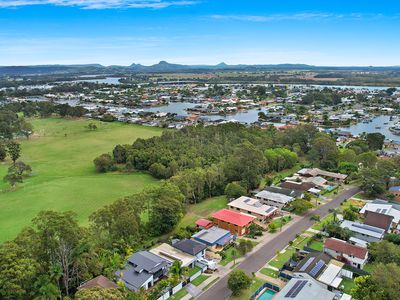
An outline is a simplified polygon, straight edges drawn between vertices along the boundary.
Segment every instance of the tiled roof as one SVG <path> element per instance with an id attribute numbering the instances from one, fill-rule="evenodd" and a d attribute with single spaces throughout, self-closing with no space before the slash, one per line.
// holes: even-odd
<path id="1" fill-rule="evenodd" d="M 118 285 L 111 281 L 107 278 L 104 276 L 101 275 L 87 281 L 78 287 L 78 289 L 91 288 L 97 287 L 104 288 L 118 288 Z"/>
<path id="2" fill-rule="evenodd" d="M 368 252 L 369 251 L 365 248 L 351 244 L 348 243 L 342 240 L 337 239 L 333 238 L 327 238 L 325 242 L 324 247 L 328 249 L 331 249 L 337 252 L 346 254 L 354 256 L 361 259 L 365 259 L 366 256 Z"/>
<path id="3" fill-rule="evenodd" d="M 380 213 L 372 211 L 366 211 L 365 213 L 365 217 L 364 224 L 384 229 L 386 231 L 390 229 L 393 220 L 393 216 Z"/>

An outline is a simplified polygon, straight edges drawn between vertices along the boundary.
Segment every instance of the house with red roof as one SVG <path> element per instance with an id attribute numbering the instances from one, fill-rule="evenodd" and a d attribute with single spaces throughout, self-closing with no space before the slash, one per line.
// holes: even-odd
<path id="1" fill-rule="evenodd" d="M 204 229 L 208 229 L 212 227 L 213 227 L 213 222 L 209 220 L 205 219 L 200 219 L 195 222 L 197 223 L 195 223 L 198 228 Z"/>
<path id="2" fill-rule="evenodd" d="M 246 214 L 229 210 L 227 209 L 222 209 L 212 215 L 213 220 L 213 224 L 219 227 L 230 231 L 233 235 L 241 236 L 247 233 L 249 227 L 256 219 L 256 217 Z"/>
<path id="3" fill-rule="evenodd" d="M 368 258 L 368 252 L 367 248 L 356 245 L 354 245 L 342 240 L 334 238 L 329 238 L 325 240 L 324 247 L 324 252 L 334 258 L 341 261 L 346 263 L 356 268 L 363 269 L 363 268 L 367 262 Z"/>

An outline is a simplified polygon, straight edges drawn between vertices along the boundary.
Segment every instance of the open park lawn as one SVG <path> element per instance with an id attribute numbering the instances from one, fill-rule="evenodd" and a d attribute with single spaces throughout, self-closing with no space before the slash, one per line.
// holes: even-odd
<path id="1" fill-rule="evenodd" d="M 161 134 L 161 130 L 157 128 L 117 123 L 107 123 L 82 119 L 74 120 L 68 120 L 57 118 L 31 120 L 35 132 L 30 140 L 21 140 L 22 152 L 21 160 L 30 165 L 33 170 L 32 176 L 17 186 L 16 191 L 9 191 L 9 185 L 1 180 L 0 181 L 0 242 L 14 238 L 24 226 L 29 225 L 31 220 L 39 211 L 49 209 L 60 211 L 72 210 L 78 214 L 78 220 L 83 224 L 87 224 L 88 216 L 95 210 L 120 198 L 142 190 L 146 186 L 157 183 L 150 175 L 141 173 L 129 174 L 110 173 L 104 174 L 96 173 L 93 163 L 93 159 L 102 153 L 111 152 L 116 144 L 131 144 L 136 138 L 147 138 Z M 11 162 L 8 160 L 0 164 L 0 178 L 4 177 Z M 96 124 L 97 130 L 91 131 L 85 127 L 91 122 Z"/>

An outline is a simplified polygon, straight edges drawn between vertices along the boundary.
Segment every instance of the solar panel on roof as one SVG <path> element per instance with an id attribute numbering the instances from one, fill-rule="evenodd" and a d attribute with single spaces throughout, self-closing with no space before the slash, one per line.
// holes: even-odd
<path id="1" fill-rule="evenodd" d="M 285 297 L 290 298 L 292 297 L 292 295 L 297 288 L 303 281 L 304 280 L 299 280 L 295 282 L 295 283 L 289 291 L 285 296 Z"/>
<path id="2" fill-rule="evenodd" d="M 251 200 L 248 198 L 243 201 L 246 203 L 247 203 Z"/>
<path id="3" fill-rule="evenodd" d="M 274 210 L 276 208 L 272 207 L 269 207 L 266 211 L 266 213 L 268 213 Z"/>
<path id="4" fill-rule="evenodd" d="M 380 213 L 381 209 L 379 208 L 375 211 L 378 213 Z"/>
<path id="5" fill-rule="evenodd" d="M 316 276 L 316 275 L 321 269 L 325 264 L 325 262 L 323 260 L 319 260 L 318 262 L 313 268 L 310 272 L 309 274 L 314 277 Z"/>
<path id="6" fill-rule="evenodd" d="M 314 261 L 315 257 L 312 257 L 308 259 L 300 269 L 299 271 L 303 272 L 304 271 L 308 268 L 313 261 Z"/>
<path id="7" fill-rule="evenodd" d="M 303 281 L 302 281 L 298 287 L 297 286 L 296 290 L 294 290 L 291 296 L 291 298 L 295 298 L 305 285 L 306 285 L 307 281 L 305 280 Z"/>
<path id="8" fill-rule="evenodd" d="M 384 214 L 386 214 L 387 210 L 388 209 L 382 209 L 381 213 Z"/>

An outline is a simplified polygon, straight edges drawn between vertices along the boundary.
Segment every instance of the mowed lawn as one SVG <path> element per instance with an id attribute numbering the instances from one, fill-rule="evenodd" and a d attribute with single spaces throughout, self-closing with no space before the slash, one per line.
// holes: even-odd
<path id="1" fill-rule="evenodd" d="M 9 185 L 1 180 L 0 187 L 0 242 L 14 238 L 24 226 L 29 225 L 31 220 L 39 211 L 49 209 L 60 211 L 74 210 L 78 215 L 79 221 L 83 224 L 87 224 L 89 215 L 95 210 L 120 198 L 142 190 L 146 186 L 158 183 L 150 175 L 141 173 L 129 174 L 110 173 L 100 174 L 94 170 L 93 159 L 102 153 L 111 152 L 115 144 L 130 144 L 138 138 L 147 138 L 161 134 L 161 129 L 157 128 L 119 123 L 106 123 L 81 119 L 71 120 L 56 118 L 30 120 L 34 127 L 35 135 L 29 140 L 21 140 L 22 152 L 21 160 L 30 165 L 33 170 L 32 176 L 19 185 L 15 191 L 8 191 Z M 9 160 L 0 164 L 0 178 L 3 178 L 11 162 Z M 95 131 L 90 131 L 86 127 L 92 121 L 99 128 Z"/>

